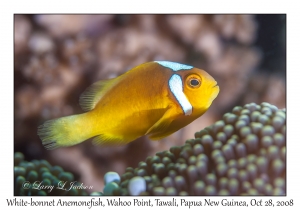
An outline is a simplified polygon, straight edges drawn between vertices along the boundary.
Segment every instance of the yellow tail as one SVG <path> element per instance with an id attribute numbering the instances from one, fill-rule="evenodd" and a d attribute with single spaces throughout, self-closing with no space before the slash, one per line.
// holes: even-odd
<path id="1" fill-rule="evenodd" d="M 95 130 L 92 125 L 88 118 L 88 113 L 83 113 L 85 114 L 74 115 L 47 121 L 45 123 L 38 127 L 38 134 L 42 142 L 46 149 L 55 149 L 59 147 L 63 147 L 70 146 L 80 143 L 98 134 L 94 134 Z"/>

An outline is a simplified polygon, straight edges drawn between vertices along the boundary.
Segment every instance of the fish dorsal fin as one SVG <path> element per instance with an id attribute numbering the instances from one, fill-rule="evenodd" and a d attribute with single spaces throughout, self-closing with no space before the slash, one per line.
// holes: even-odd
<path id="1" fill-rule="evenodd" d="M 81 95 L 79 101 L 79 103 L 81 107 L 84 111 L 89 111 L 95 108 L 96 105 L 105 94 L 109 90 L 115 85 L 117 81 L 117 78 L 103 80 L 96 82 L 87 88 Z"/>

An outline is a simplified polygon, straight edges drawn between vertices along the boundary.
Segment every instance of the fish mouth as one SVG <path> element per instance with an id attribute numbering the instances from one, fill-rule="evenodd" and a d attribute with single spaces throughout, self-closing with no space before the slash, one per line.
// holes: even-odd
<path id="1" fill-rule="evenodd" d="M 213 87 L 213 88 L 218 86 L 217 82 Z"/>

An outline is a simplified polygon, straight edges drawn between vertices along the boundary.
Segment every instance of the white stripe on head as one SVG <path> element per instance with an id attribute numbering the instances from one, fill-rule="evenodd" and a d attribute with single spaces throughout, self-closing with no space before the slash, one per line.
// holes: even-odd
<path id="1" fill-rule="evenodd" d="M 190 115 L 192 112 L 192 105 L 191 105 L 183 91 L 183 85 L 182 80 L 180 76 L 176 74 L 173 74 L 169 80 L 169 87 L 174 96 L 180 105 L 185 115 Z"/>
<path id="2" fill-rule="evenodd" d="M 153 61 L 165 67 L 169 68 L 174 71 L 184 70 L 188 70 L 193 68 L 193 66 L 191 66 L 187 65 L 174 62 L 166 61 Z"/>

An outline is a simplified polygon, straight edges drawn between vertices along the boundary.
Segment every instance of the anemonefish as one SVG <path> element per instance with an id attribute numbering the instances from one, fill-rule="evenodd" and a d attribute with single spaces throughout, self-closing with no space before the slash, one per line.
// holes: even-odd
<path id="1" fill-rule="evenodd" d="M 219 87 L 213 77 L 203 70 L 196 68 L 192 66 L 168 61 L 155 61 L 142 64 L 115 78 L 97 82 L 90 86 L 81 96 L 79 101 L 81 106 L 86 113 L 64 117 L 47 121 L 38 128 L 38 134 L 41 139 L 44 146 L 49 149 L 74 145 L 93 137 L 93 143 L 100 145 L 124 145 L 142 136 L 147 135 L 152 140 L 159 140 L 171 134 L 187 125 L 205 113 L 219 93 Z"/>

